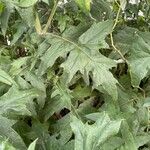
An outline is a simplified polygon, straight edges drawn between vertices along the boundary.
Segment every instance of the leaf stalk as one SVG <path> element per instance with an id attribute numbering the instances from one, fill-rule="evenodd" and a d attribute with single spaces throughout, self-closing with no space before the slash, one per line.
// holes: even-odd
<path id="1" fill-rule="evenodd" d="M 52 20 L 56 11 L 58 4 L 58 0 L 54 0 L 54 5 L 51 12 L 45 27 L 44 28 L 42 32 L 42 34 L 47 34 L 45 33 L 49 30 L 48 29 L 51 25 Z"/>

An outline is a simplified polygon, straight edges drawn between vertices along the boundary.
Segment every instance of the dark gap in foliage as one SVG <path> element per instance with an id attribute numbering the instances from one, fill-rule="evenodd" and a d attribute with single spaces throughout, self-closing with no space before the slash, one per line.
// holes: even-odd
<path id="1" fill-rule="evenodd" d="M 52 116 L 52 117 L 54 120 L 58 120 L 62 118 L 63 117 L 59 114 L 61 113 L 54 113 Z"/>
<path id="2" fill-rule="evenodd" d="M 92 79 L 93 75 L 91 71 L 88 76 L 89 78 L 89 86 L 93 86 L 93 80 Z"/>
<path id="3" fill-rule="evenodd" d="M 50 117 L 53 118 L 55 120 L 59 120 L 60 119 L 69 113 L 70 113 L 70 110 L 66 108 L 62 109 L 60 112 L 56 112 Z"/>
<path id="4" fill-rule="evenodd" d="M 145 133 L 150 132 L 150 127 L 145 127 L 144 132 L 147 132 Z"/>
<path id="5" fill-rule="evenodd" d="M 73 132 L 72 135 L 68 142 L 74 139 L 75 139 L 75 134 Z"/>
<path id="6" fill-rule="evenodd" d="M 93 103 L 92 106 L 96 108 L 97 108 L 101 107 L 104 103 L 104 101 L 100 99 L 102 98 L 99 96 L 98 96 L 93 99 Z"/>
<path id="7" fill-rule="evenodd" d="M 77 84 L 72 84 L 74 85 L 70 85 L 69 88 L 71 90 L 75 89 L 76 85 Z"/>
<path id="8" fill-rule="evenodd" d="M 90 98 L 90 96 L 86 96 L 88 97 L 84 97 L 84 100 L 86 100 Z"/>
<path id="9" fill-rule="evenodd" d="M 61 134 L 58 134 L 56 137 L 57 141 L 58 140 L 61 138 Z"/>
<path id="10" fill-rule="evenodd" d="M 32 119 L 30 117 L 26 117 L 25 119 L 24 117 L 24 121 L 31 127 L 32 127 Z"/>
<path id="11" fill-rule="evenodd" d="M 107 57 L 109 57 L 109 55 L 111 52 L 111 50 L 106 48 L 101 48 L 103 49 L 99 49 L 99 52 L 103 55 Z"/>
<path id="12" fill-rule="evenodd" d="M 0 34 L 0 44 L 5 45 L 7 45 L 6 41 L 6 37 L 4 38 L 5 37 Z"/>
<path id="13" fill-rule="evenodd" d="M 145 148 L 148 148 L 148 145 L 146 144 L 144 145 L 139 147 L 138 150 L 141 150 Z"/>
<path id="14" fill-rule="evenodd" d="M 16 54 L 17 58 L 24 57 L 28 55 L 27 52 L 24 47 L 17 47 L 16 50 Z"/>
<path id="15" fill-rule="evenodd" d="M 60 115 L 63 117 L 69 113 L 70 113 L 70 110 L 65 108 L 60 111 Z"/>
<path id="16" fill-rule="evenodd" d="M 33 101 L 37 106 L 38 104 L 37 98 L 34 98 Z"/>
<path id="17" fill-rule="evenodd" d="M 123 75 L 127 75 L 128 71 L 128 67 L 126 63 L 124 64 L 118 64 L 116 69 L 115 70 L 115 74 L 118 78 Z"/>
<path id="18" fill-rule="evenodd" d="M 142 88 L 146 85 L 149 80 L 148 76 L 147 78 L 145 78 L 141 81 L 139 86 Z"/>

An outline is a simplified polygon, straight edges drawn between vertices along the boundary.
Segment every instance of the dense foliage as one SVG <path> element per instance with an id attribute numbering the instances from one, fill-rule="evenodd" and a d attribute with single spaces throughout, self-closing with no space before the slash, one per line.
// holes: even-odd
<path id="1" fill-rule="evenodd" d="M 0 0 L 0 106 L 0 149 L 5 150 L 88 150 L 150 150 L 150 0 L 136 0 L 131 2 L 131 0 L 70 0 L 66 1 L 60 0 Z"/>

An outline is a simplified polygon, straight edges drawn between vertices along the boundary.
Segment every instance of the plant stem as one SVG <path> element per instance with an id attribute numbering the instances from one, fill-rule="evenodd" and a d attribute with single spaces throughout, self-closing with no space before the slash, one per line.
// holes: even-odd
<path id="1" fill-rule="evenodd" d="M 117 2 L 118 7 L 119 7 L 115 21 L 114 25 L 113 26 L 113 30 L 114 30 L 117 24 L 119 19 L 119 15 L 121 11 L 121 8 L 119 4 Z"/>
<path id="2" fill-rule="evenodd" d="M 56 11 L 58 3 L 58 0 L 54 0 L 54 5 L 51 12 L 45 27 L 44 28 L 42 32 L 44 34 L 47 32 L 49 27 L 50 27 L 52 20 Z"/>
<path id="3" fill-rule="evenodd" d="M 122 59 L 126 62 L 126 60 L 122 53 L 121 53 L 119 49 L 118 50 L 114 44 L 113 36 L 112 33 L 110 34 L 111 44 L 112 46 L 115 51 L 120 55 Z M 114 30 L 117 24 L 119 19 L 119 15 L 121 11 L 121 8 L 117 1 L 115 1 L 117 4 L 119 8 L 118 12 L 117 13 L 117 14 L 114 25 L 113 26 L 113 30 Z"/>
<path id="4" fill-rule="evenodd" d="M 126 60 L 122 53 L 121 53 L 119 49 L 118 50 L 114 44 L 114 42 L 113 38 L 112 33 L 110 34 L 111 44 L 112 46 L 115 51 L 120 55 L 122 59 L 126 62 Z"/>

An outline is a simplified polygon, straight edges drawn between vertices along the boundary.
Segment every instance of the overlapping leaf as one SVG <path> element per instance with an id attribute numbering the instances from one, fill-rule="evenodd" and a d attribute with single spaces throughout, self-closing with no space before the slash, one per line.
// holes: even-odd
<path id="1" fill-rule="evenodd" d="M 130 55 L 129 59 L 129 64 L 131 73 L 132 83 L 135 86 L 139 86 L 140 82 L 148 73 L 150 69 L 149 62 L 150 64 L 150 46 L 148 42 L 143 39 L 143 38 L 138 35 L 135 37 L 135 41 L 132 45 L 131 57 Z"/>
<path id="2" fill-rule="evenodd" d="M 14 116 L 14 114 L 21 115 L 31 115 L 31 113 L 27 107 L 27 106 L 28 103 L 33 104 L 31 103 L 33 99 L 34 98 L 38 97 L 40 93 L 39 92 L 39 91 L 35 89 L 25 90 L 19 90 L 15 87 L 12 87 L 7 93 L 0 97 L 0 114 Z"/>
<path id="3" fill-rule="evenodd" d="M 0 82 L 10 85 L 11 85 L 15 82 L 14 81 L 9 74 L 4 71 L 5 70 L 0 69 Z"/>
<path id="4" fill-rule="evenodd" d="M 96 150 L 100 149 L 102 144 L 109 138 L 117 134 L 120 128 L 121 122 L 121 120 L 115 121 L 111 121 L 109 117 L 106 113 L 101 113 L 103 114 L 99 114 L 99 118 L 93 125 L 83 124 L 82 121 L 78 120 L 77 118 L 73 118 L 73 122 L 71 124 L 72 129 L 75 134 L 75 150 L 92 150 L 90 149 Z"/>
<path id="5" fill-rule="evenodd" d="M 117 97 L 117 89 L 116 85 L 117 81 L 113 76 L 109 70 L 110 69 L 116 66 L 116 64 L 113 60 L 109 59 L 98 53 L 97 53 L 94 55 L 91 54 L 89 50 L 90 49 L 84 49 L 83 47 L 82 51 L 80 50 L 76 51 L 72 51 L 69 56 L 68 60 L 61 65 L 68 74 L 68 82 L 70 82 L 73 77 L 77 72 L 79 70 L 84 76 L 85 81 L 88 83 L 89 81 L 88 76 L 91 71 L 92 75 L 93 83 L 94 87 L 98 87 L 100 84 L 115 100 Z"/>
<path id="6" fill-rule="evenodd" d="M 142 79 L 147 76 L 150 69 L 149 65 L 150 59 L 150 44 L 149 40 L 150 34 L 147 32 L 141 32 L 134 28 L 126 27 L 117 34 L 116 39 L 117 40 L 116 44 L 119 48 L 123 54 L 129 54 L 128 61 L 129 69 L 131 76 L 132 85 L 135 86 L 139 86 L 140 83 Z"/>
<path id="7" fill-rule="evenodd" d="M 70 111 L 71 107 L 71 99 L 72 97 L 71 92 L 70 90 L 66 88 L 64 83 L 57 82 L 55 86 L 53 87 L 53 91 L 51 97 L 53 99 L 50 99 L 48 104 L 47 105 L 47 106 L 44 111 L 45 116 L 45 120 L 49 119 L 49 117 L 50 117 L 54 114 L 52 113 L 59 111 L 64 108 L 68 108 Z"/>
<path id="8" fill-rule="evenodd" d="M 87 13 L 88 12 L 90 11 L 90 6 L 91 0 L 75 0 L 76 2 L 83 11 Z"/>
<path id="9" fill-rule="evenodd" d="M 29 7 L 35 4 L 38 0 L 20 0 L 19 5 L 19 6 L 24 7 Z"/>
<path id="10" fill-rule="evenodd" d="M 15 150 L 15 148 L 6 140 L 3 141 L 1 141 L 0 144 L 0 148 L 1 150 L 5 150 L 7 149 L 10 150 L 8 149 Z"/>
<path id="11" fill-rule="evenodd" d="M 46 39 L 51 43 L 51 46 L 41 58 L 42 61 L 40 65 L 39 70 L 40 74 L 43 74 L 47 68 L 52 66 L 57 58 L 60 56 L 64 56 L 68 52 L 70 52 L 68 59 L 60 66 L 63 67 L 65 72 L 67 72 L 68 76 L 68 82 L 70 82 L 74 75 L 79 71 L 84 75 L 83 79 L 86 79 L 87 84 L 89 81 L 88 77 L 90 72 L 91 73 L 93 77 L 94 87 L 99 87 L 97 86 L 102 85 L 105 90 L 115 99 L 117 98 L 117 92 L 116 85 L 117 81 L 113 76 L 109 70 L 113 67 L 117 67 L 115 61 L 111 60 L 112 59 L 107 58 L 98 52 L 99 47 L 100 48 L 105 48 L 108 46 L 107 45 L 104 39 L 105 39 L 106 35 L 112 31 L 112 25 L 113 25 L 112 21 L 104 21 L 106 22 L 101 22 L 93 25 L 92 27 L 79 37 L 79 44 L 72 41 L 63 37 L 58 36 L 53 34 L 48 34 Z"/>
<path id="12" fill-rule="evenodd" d="M 23 141 L 16 131 L 11 127 L 15 124 L 15 121 L 10 120 L 4 117 L 0 116 L 0 123 L 1 121 L 0 126 L 0 134 L 3 138 L 8 139 L 13 146 L 16 146 L 14 147 L 24 150 L 22 149 L 26 149 L 26 147 Z"/>

